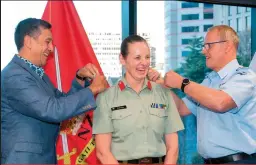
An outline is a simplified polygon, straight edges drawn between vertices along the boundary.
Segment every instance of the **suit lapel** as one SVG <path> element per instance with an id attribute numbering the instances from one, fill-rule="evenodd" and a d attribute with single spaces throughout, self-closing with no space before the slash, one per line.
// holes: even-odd
<path id="1" fill-rule="evenodd" d="M 15 55 L 12 60 L 12 61 L 20 66 L 32 75 L 37 81 L 38 82 L 41 84 L 48 94 L 48 92 L 55 94 L 54 93 L 54 88 L 53 86 L 46 77 L 48 77 L 44 74 L 43 78 L 39 78 L 41 77 L 34 72 L 36 71 L 34 71 L 21 59 L 16 55 Z"/>

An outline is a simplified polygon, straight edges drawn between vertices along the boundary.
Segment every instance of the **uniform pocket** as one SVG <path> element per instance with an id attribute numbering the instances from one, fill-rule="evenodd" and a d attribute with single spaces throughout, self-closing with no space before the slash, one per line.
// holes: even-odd
<path id="1" fill-rule="evenodd" d="M 168 116 L 167 111 L 163 109 L 162 109 L 153 108 L 149 110 L 150 117 L 151 123 L 150 121 L 151 126 L 154 131 L 155 132 L 160 136 L 162 137 L 165 129 L 165 122 Z"/>
<path id="2" fill-rule="evenodd" d="M 114 128 L 114 134 L 116 134 L 118 136 L 125 136 L 132 133 L 132 123 L 131 125 L 132 117 L 132 112 L 128 110 L 117 110 L 112 112 L 112 121 Z"/>
<path id="3" fill-rule="evenodd" d="M 156 116 L 160 118 L 163 118 L 168 116 L 167 111 L 162 109 L 158 109 L 154 108 L 155 109 L 150 109 L 149 113 L 151 114 L 149 115 L 153 115 Z"/>
<path id="4" fill-rule="evenodd" d="M 27 152 L 41 154 L 43 151 L 43 147 L 41 143 L 33 143 L 23 142 L 19 142 L 14 145 L 14 150 L 16 151 Z"/>
<path id="5" fill-rule="evenodd" d="M 112 119 L 116 120 L 120 120 L 132 115 L 132 113 L 130 111 L 126 110 L 116 110 L 118 111 L 113 111 L 112 114 Z"/>

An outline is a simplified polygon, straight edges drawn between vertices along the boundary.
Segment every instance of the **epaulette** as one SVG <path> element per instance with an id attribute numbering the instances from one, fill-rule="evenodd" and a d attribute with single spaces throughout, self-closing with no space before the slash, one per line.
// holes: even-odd
<path id="1" fill-rule="evenodd" d="M 241 67 L 237 68 L 235 73 L 238 74 L 242 75 L 246 75 L 248 73 L 249 69 L 248 67 L 239 66 Z"/>

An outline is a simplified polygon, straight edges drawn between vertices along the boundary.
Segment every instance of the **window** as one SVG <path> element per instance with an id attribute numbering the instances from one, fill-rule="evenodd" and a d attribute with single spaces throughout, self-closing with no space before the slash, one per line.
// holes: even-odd
<path id="1" fill-rule="evenodd" d="M 251 10 L 251 8 L 247 7 L 246 8 L 246 12 L 250 12 Z"/>
<path id="2" fill-rule="evenodd" d="M 204 8 L 213 8 L 213 4 L 205 3 L 204 4 Z"/>
<path id="3" fill-rule="evenodd" d="M 242 9 L 242 7 L 237 7 L 237 14 L 240 14 Z"/>
<path id="4" fill-rule="evenodd" d="M 199 7 L 199 3 L 187 2 L 183 2 L 182 4 L 182 8 L 192 8 Z"/>
<path id="5" fill-rule="evenodd" d="M 231 13 L 231 6 L 228 6 L 228 16 L 229 16 L 233 15 Z"/>
<path id="6" fill-rule="evenodd" d="M 191 52 L 192 51 L 182 51 L 182 57 L 187 57 Z"/>
<path id="7" fill-rule="evenodd" d="M 212 24 L 210 25 L 204 25 L 204 31 L 205 33 L 208 29 L 209 28 L 213 26 Z"/>
<path id="8" fill-rule="evenodd" d="M 245 26 L 246 30 L 250 30 L 251 28 L 251 19 L 250 21 L 251 17 L 250 16 L 246 16 L 245 18 L 246 24 L 246 28 Z"/>
<path id="9" fill-rule="evenodd" d="M 228 20 L 228 26 L 231 26 L 231 20 Z"/>
<path id="10" fill-rule="evenodd" d="M 186 45 L 191 43 L 193 39 L 182 39 L 182 45 Z"/>
<path id="11" fill-rule="evenodd" d="M 236 21 L 237 19 L 237 32 L 240 32 L 241 30 L 241 18 L 237 18 Z"/>
<path id="12" fill-rule="evenodd" d="M 199 14 L 186 14 L 182 15 L 182 20 L 198 20 L 199 18 Z"/>
<path id="13" fill-rule="evenodd" d="M 213 13 L 204 13 L 204 19 L 213 19 Z"/>
<path id="14" fill-rule="evenodd" d="M 186 27 L 182 27 L 182 32 L 199 32 L 199 26 L 188 26 Z"/>

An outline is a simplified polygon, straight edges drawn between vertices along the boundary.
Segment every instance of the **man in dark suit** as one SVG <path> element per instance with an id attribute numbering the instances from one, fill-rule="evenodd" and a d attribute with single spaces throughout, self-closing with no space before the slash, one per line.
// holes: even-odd
<path id="1" fill-rule="evenodd" d="M 11 164 L 15 163 L 22 164 L 56 164 L 55 144 L 59 129 L 60 122 L 67 119 L 85 112 L 96 108 L 94 95 L 105 90 L 108 86 L 104 76 L 100 75 L 98 71 L 94 65 L 88 64 L 77 72 L 77 78 L 73 80 L 71 90 L 67 93 L 63 93 L 59 91 L 52 84 L 42 68 L 46 63 L 48 56 L 53 50 L 51 27 L 49 23 L 40 19 L 29 18 L 20 22 L 17 26 L 15 33 L 15 41 L 19 54 L 15 55 L 9 64 L 5 67 L 1 73 L 1 160 L 1 164 Z M 85 88 L 85 78 L 93 78 L 91 85 Z"/>

